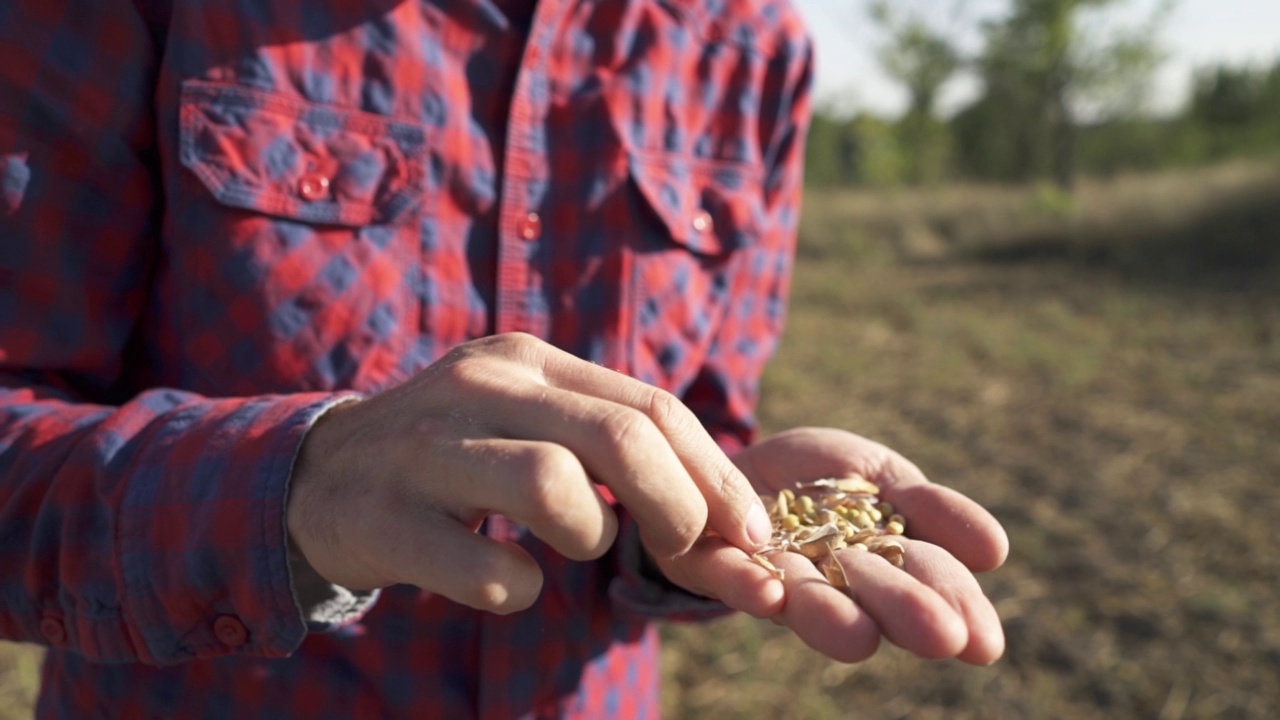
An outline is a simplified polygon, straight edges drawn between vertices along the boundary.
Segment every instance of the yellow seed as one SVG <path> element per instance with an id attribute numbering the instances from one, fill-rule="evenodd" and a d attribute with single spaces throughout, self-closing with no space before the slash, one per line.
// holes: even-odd
<path id="1" fill-rule="evenodd" d="M 784 517 L 789 514 L 789 502 L 786 497 L 786 490 L 779 493 L 775 507 L 775 510 L 778 516 Z"/>
<path id="2" fill-rule="evenodd" d="M 869 547 L 865 544 L 860 542 L 852 543 L 847 545 L 846 549 L 850 550 L 859 551 L 868 551 Z"/>
<path id="3" fill-rule="evenodd" d="M 886 526 L 887 532 L 892 535 L 902 535 L 905 530 L 904 526 L 899 522 L 891 521 Z"/>
<path id="4" fill-rule="evenodd" d="M 871 501 L 866 498 L 858 498 L 855 502 L 856 507 L 861 511 L 865 513 L 869 512 L 874 507 Z"/>
<path id="5" fill-rule="evenodd" d="M 867 511 L 867 515 L 875 522 L 880 522 L 883 518 L 882 513 L 877 509 L 873 507 Z"/>
<path id="6" fill-rule="evenodd" d="M 784 489 L 780 491 L 780 495 L 786 499 L 788 503 L 794 502 L 796 498 L 794 491 L 790 489 Z"/>
<path id="7" fill-rule="evenodd" d="M 894 513 L 889 515 L 889 522 L 896 522 L 904 526 L 905 526 L 905 518 L 900 514 Z"/>
<path id="8" fill-rule="evenodd" d="M 787 514 L 782 520 L 782 526 L 784 531 L 793 532 L 799 529 L 801 525 L 800 518 L 794 514 Z"/>
<path id="9" fill-rule="evenodd" d="M 887 516 L 891 516 L 895 513 L 895 509 L 893 505 L 887 501 L 879 503 L 878 508 L 883 514 Z"/>
<path id="10" fill-rule="evenodd" d="M 815 509 L 815 505 L 813 499 L 808 496 L 799 496 L 796 500 L 802 513 L 807 515 L 813 513 Z"/>
<path id="11" fill-rule="evenodd" d="M 864 513 L 859 515 L 857 519 L 853 522 L 863 529 L 875 528 L 875 522 L 869 515 Z"/>

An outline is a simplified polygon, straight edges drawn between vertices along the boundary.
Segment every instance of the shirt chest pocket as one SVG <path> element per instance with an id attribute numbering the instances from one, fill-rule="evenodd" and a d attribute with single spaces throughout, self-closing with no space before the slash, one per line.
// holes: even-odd
<path id="1" fill-rule="evenodd" d="M 632 150 L 629 170 L 640 206 L 633 267 L 633 372 L 640 379 L 681 393 L 694 379 L 728 313 L 751 309 L 740 305 L 755 302 L 753 295 L 742 293 L 752 271 L 749 251 L 761 240 L 763 197 L 760 173 L 752 165 L 696 159 L 677 154 Z"/>
<path id="2" fill-rule="evenodd" d="M 419 216 L 432 211 L 434 193 L 426 173 L 429 139 L 421 125 L 245 88 L 191 80 L 182 87 L 178 155 L 186 172 L 170 196 L 165 248 L 175 285 L 174 324 L 194 368 L 186 383 L 203 391 L 373 389 L 396 378 L 405 349 L 418 325 L 418 308 L 411 289 L 421 266 Z"/>

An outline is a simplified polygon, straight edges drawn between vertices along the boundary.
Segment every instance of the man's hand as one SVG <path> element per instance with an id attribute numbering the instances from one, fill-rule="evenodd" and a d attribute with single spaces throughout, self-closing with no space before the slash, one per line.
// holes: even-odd
<path id="1" fill-rule="evenodd" d="M 971 573 L 993 570 L 1005 562 L 1009 540 L 998 522 L 978 504 L 951 489 L 930 483 L 915 466 L 888 448 L 847 432 L 824 428 L 801 428 L 776 435 L 748 448 L 734 460 L 761 493 L 772 494 L 797 482 L 859 473 L 881 486 L 881 496 L 907 518 L 905 568 L 899 569 L 875 554 L 849 550 L 836 552 L 850 582 L 849 594 L 830 585 L 809 560 L 795 553 L 777 553 L 770 558 L 785 574 L 785 600 L 777 603 L 767 586 L 778 581 L 720 538 L 705 537 L 686 555 L 656 562 L 669 579 L 694 592 L 720 599 L 732 607 L 763 618 L 768 617 L 792 629 L 807 644 L 834 659 L 855 663 L 874 654 L 882 638 L 926 658 L 955 657 L 974 664 L 990 664 L 1003 654 L 1004 638 L 998 616 Z"/>
<path id="2" fill-rule="evenodd" d="M 494 336 L 462 345 L 407 383 L 368 399 L 332 409 L 307 433 L 291 483 L 287 520 L 290 539 L 321 578 L 352 589 L 371 589 L 401 582 L 415 585 L 478 609 L 502 613 L 528 608 L 541 590 L 542 574 L 535 561 L 515 544 L 497 542 L 474 533 L 488 512 L 499 512 L 513 518 L 568 558 L 584 560 L 602 556 L 617 535 L 617 519 L 592 482 L 604 484 L 635 518 L 646 547 L 655 557 L 670 558 L 687 552 L 709 527 L 737 548 L 752 551 L 770 538 L 769 518 L 755 491 L 685 406 L 668 393 L 580 359 L 524 334 Z"/>

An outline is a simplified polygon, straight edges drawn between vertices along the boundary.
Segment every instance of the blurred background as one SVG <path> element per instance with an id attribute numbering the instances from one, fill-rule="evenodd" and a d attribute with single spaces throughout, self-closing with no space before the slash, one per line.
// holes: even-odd
<path id="1" fill-rule="evenodd" d="M 762 411 L 768 429 L 810 424 L 843 426 L 885 442 L 913 459 L 936 481 L 953 485 L 988 506 L 1007 527 L 1013 551 L 1006 567 L 980 579 L 1005 621 L 1007 657 L 989 669 L 917 660 L 889 646 L 861 666 L 826 662 L 770 624 L 738 617 L 711 628 L 669 627 L 665 651 L 666 709 L 673 718 L 1280 718 L 1280 360 L 1280 4 L 1270 0 L 892 0 L 799 0 L 818 42 L 820 111 L 809 144 L 809 180 L 790 324 L 778 359 L 767 375 Z"/>
<path id="2" fill-rule="evenodd" d="M 672 718 L 1272 718 L 1280 716 L 1280 351 L 1280 4 L 1270 0 L 797 0 L 817 40 L 819 112 L 810 137 L 806 204 L 788 332 L 766 379 L 762 413 L 767 430 L 812 423 L 850 428 L 901 450 L 935 480 L 958 488 L 989 507 L 1008 528 L 1013 548 L 1007 567 L 980 579 L 1006 622 L 1007 657 L 988 669 L 914 659 L 889 646 L 867 663 L 850 666 L 825 661 L 773 625 L 744 618 L 664 629 L 665 709 Z M 0 642 L 0 720 L 29 717 L 38 679 L 38 652 Z"/>

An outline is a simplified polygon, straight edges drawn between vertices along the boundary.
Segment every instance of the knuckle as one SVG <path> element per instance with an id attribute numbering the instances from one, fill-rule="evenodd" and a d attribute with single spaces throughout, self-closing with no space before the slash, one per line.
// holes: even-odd
<path id="1" fill-rule="evenodd" d="M 663 389 L 657 388 L 651 388 L 646 404 L 647 414 L 657 427 L 668 429 L 680 429 L 687 423 L 687 410 L 681 401 L 673 394 Z"/>
<path id="2" fill-rule="evenodd" d="M 528 476 L 522 486 L 526 494 L 526 502 L 533 517 L 546 521 L 556 522 L 560 520 L 572 499 L 570 495 L 571 479 L 583 473 L 579 461 L 570 451 L 560 446 L 549 444 L 530 453 L 526 465 Z"/>
<path id="3" fill-rule="evenodd" d="M 481 355 L 471 355 L 460 359 L 446 367 L 445 376 L 455 392 L 482 393 L 490 392 L 497 388 L 509 386 L 514 380 L 509 368 L 491 356 Z"/>
<path id="4" fill-rule="evenodd" d="M 645 414 L 629 407 L 622 407 L 607 414 L 600 423 L 600 431 L 604 442 L 615 448 L 648 443 L 656 431 L 656 427 L 651 419 Z"/>
<path id="5" fill-rule="evenodd" d="M 506 356 L 521 359 L 526 359 L 534 356 L 541 351 L 544 343 L 533 335 L 523 332 L 511 332 L 498 335 L 492 337 L 491 342 L 497 351 Z"/>
<path id="6" fill-rule="evenodd" d="M 561 446 L 550 446 L 545 450 L 538 451 L 529 461 L 530 475 L 522 485 L 525 505 L 524 519 L 537 532 L 548 533 L 543 539 L 552 538 L 552 545 L 563 555 L 573 560 L 583 561 L 599 558 L 608 548 L 617 529 L 609 530 L 609 520 L 592 512 L 586 505 L 594 502 L 588 484 L 585 470 L 575 455 Z"/>
<path id="7" fill-rule="evenodd" d="M 671 529 L 664 529 L 660 532 L 641 530 L 641 535 L 645 545 L 656 559 L 671 560 L 685 555 L 693 546 L 701 535 L 701 528 L 696 529 L 690 525 L 681 523 Z"/>
<path id="8" fill-rule="evenodd" d="M 690 517 L 676 527 L 674 534 L 678 544 L 677 554 L 682 554 L 690 549 L 701 537 L 706 528 L 706 517 L 705 505 L 701 513 L 695 512 L 690 513 Z"/>

